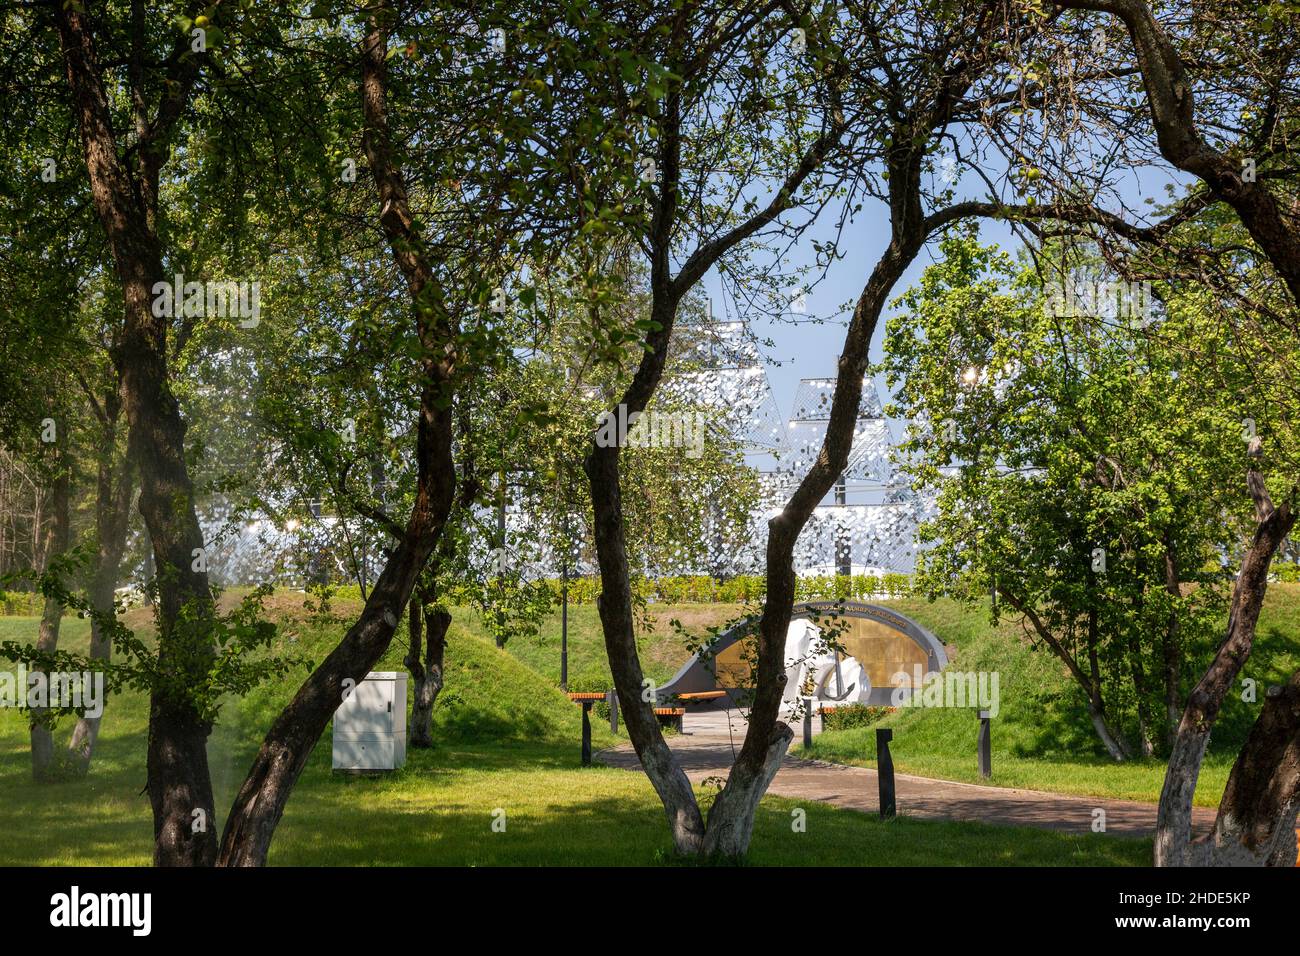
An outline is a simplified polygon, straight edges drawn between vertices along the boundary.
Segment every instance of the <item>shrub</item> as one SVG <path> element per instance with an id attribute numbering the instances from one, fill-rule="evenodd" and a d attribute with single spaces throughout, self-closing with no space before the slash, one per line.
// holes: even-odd
<path id="1" fill-rule="evenodd" d="M 872 706 L 857 703 L 833 708 L 822 709 L 823 730 L 842 730 L 868 726 L 877 722 L 895 709 L 890 707 Z"/>
<path id="2" fill-rule="evenodd" d="M 568 691 L 578 693 L 589 693 L 593 692 L 606 693 L 614 686 L 612 677 L 606 668 L 589 668 L 575 675 L 571 675 L 568 682 Z M 607 701 L 597 701 L 592 709 L 592 716 L 593 722 L 609 722 L 609 707 Z"/>
<path id="3" fill-rule="evenodd" d="M 40 607 L 44 599 L 36 592 L 8 591 L 0 589 L 0 615 L 9 616 L 35 616 L 41 613 Z"/>
<path id="4" fill-rule="evenodd" d="M 766 591 L 766 578 L 762 575 L 738 575 L 719 580 L 704 575 L 679 575 L 651 579 L 633 578 L 634 599 L 665 604 L 704 603 L 752 604 L 762 599 Z M 829 600 L 868 600 L 912 594 L 910 575 L 890 573 L 881 578 L 871 575 L 822 575 L 796 578 L 796 601 Z M 599 577 L 571 578 L 568 583 L 569 600 L 572 605 L 593 604 L 601 591 Z M 551 578 L 545 584 L 558 602 L 561 591 L 561 581 Z"/>

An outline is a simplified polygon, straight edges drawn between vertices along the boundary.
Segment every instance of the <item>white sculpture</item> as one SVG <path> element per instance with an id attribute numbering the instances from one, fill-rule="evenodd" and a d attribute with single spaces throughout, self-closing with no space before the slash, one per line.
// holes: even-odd
<path id="1" fill-rule="evenodd" d="M 867 703 L 872 686 L 866 671 L 854 658 L 846 656 L 828 646 L 818 627 L 807 619 L 796 619 L 789 625 L 785 647 L 785 659 L 787 678 L 782 704 L 783 711 L 788 712 L 796 708 L 806 687 L 811 686 L 814 705 L 829 704 Z"/>

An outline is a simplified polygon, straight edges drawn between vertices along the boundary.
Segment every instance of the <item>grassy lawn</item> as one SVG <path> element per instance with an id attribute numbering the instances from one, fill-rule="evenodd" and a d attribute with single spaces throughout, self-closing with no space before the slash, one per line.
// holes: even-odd
<path id="1" fill-rule="evenodd" d="M 437 707 L 436 750 L 411 752 L 403 771 L 371 779 L 331 774 L 328 731 L 317 747 L 287 809 L 272 848 L 273 865 L 648 865 L 673 861 L 661 806 L 642 774 L 578 766 L 579 710 L 516 654 L 499 651 L 476 634 L 472 619 L 460 621 L 449 634 L 448 686 Z M 147 700 L 135 693 L 111 697 L 94 767 L 87 779 L 39 787 L 30 782 L 26 724 L 15 710 L 0 710 L 0 864 L 148 864 L 152 821 L 143 788 Z M 1149 841 L 982 825 L 902 819 L 885 823 L 866 815 L 815 804 L 798 804 L 807 814 L 806 833 L 792 829 L 793 801 L 768 797 L 760 808 L 750 861 L 753 865 L 1145 865 L 1150 859 Z M 219 813 L 228 806 L 265 728 L 295 687 L 288 683 L 259 690 L 226 706 L 209 748 Z M 271 610 L 283 622 L 277 650 L 319 657 L 345 626 L 340 622 L 305 622 L 293 609 L 302 596 L 276 594 Z M 34 618 L 0 618 L 0 636 L 34 639 Z M 88 637 L 84 621 L 66 620 L 63 647 L 84 653 Z M 398 640 L 379 668 L 398 669 L 405 646 Z M 597 746 L 615 742 L 607 728 L 596 725 Z M 493 811 L 504 810 L 505 832 L 493 832 Z M 148 619 L 134 611 L 131 626 L 145 627 Z M 334 610 L 343 618 L 353 608 L 340 601 Z M 62 740 L 71 729 L 67 720 L 58 729 Z"/>
<path id="2" fill-rule="evenodd" d="M 897 772 L 976 783 L 1084 795 L 1157 802 L 1163 781 L 1164 764 L 1157 760 L 1138 760 L 1117 764 L 1106 756 L 1093 732 L 1081 695 L 1050 651 L 1031 651 L 1017 626 L 1005 623 L 995 631 L 989 624 L 987 609 L 968 609 L 950 601 L 893 601 L 889 604 L 917 620 L 948 643 L 952 667 L 965 671 L 998 671 L 1001 709 L 992 724 L 992 780 L 979 778 L 976 754 L 978 723 L 974 709 L 901 709 L 873 726 L 828 732 L 815 738 L 813 747 L 796 753 L 830 761 L 867 766 L 875 765 L 875 726 L 892 727 L 891 753 Z M 1253 655 L 1242 674 L 1257 679 L 1261 702 L 1264 688 L 1289 676 L 1300 664 L 1300 585 L 1270 585 Z M 1195 795 L 1197 805 L 1217 807 L 1237 750 L 1258 713 L 1258 706 L 1230 695 L 1217 725 Z"/>

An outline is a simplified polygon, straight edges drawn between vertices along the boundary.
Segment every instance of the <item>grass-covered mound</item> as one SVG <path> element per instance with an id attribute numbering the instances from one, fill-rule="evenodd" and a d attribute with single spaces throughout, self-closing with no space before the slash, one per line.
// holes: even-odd
<path id="1" fill-rule="evenodd" d="M 815 738 L 813 747 L 796 753 L 827 760 L 874 767 L 876 727 L 894 728 L 891 752 L 897 772 L 994 785 L 1156 802 L 1163 782 L 1164 764 L 1157 760 L 1136 760 L 1118 765 L 1107 757 L 1093 731 L 1082 694 L 1057 658 L 1045 649 L 1032 651 L 1019 626 L 1005 621 L 996 629 L 990 625 L 987 607 L 969 608 L 950 601 L 899 600 L 889 604 L 927 627 L 949 645 L 950 667 L 962 671 L 996 671 L 999 675 L 1000 709 L 992 724 L 992 780 L 979 778 L 976 753 L 978 722 L 974 709 L 901 709 L 873 726 L 826 732 Z M 1300 664 L 1300 584 L 1274 584 L 1269 590 L 1253 654 L 1242 674 L 1258 681 L 1258 702 L 1250 704 L 1230 695 L 1214 733 L 1196 796 L 1198 805 L 1217 806 L 1233 759 L 1258 712 L 1265 688 L 1288 677 Z"/>

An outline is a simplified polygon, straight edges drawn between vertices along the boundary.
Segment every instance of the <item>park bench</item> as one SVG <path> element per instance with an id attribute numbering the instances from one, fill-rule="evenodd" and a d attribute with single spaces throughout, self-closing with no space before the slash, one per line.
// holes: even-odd
<path id="1" fill-rule="evenodd" d="M 714 690 L 711 691 L 680 693 L 674 695 L 680 700 L 686 702 L 691 702 L 720 699 L 728 693 L 724 690 Z"/>
<path id="2" fill-rule="evenodd" d="M 669 726 L 673 726 L 679 733 L 683 732 L 683 719 L 685 712 L 685 707 L 655 707 L 653 712 L 663 725 Z"/>
<path id="3" fill-rule="evenodd" d="M 582 744 L 581 757 L 583 766 L 590 766 L 592 753 L 590 714 L 593 705 L 597 702 L 611 699 L 612 694 L 596 692 L 567 692 L 569 699 L 582 705 Z"/>

